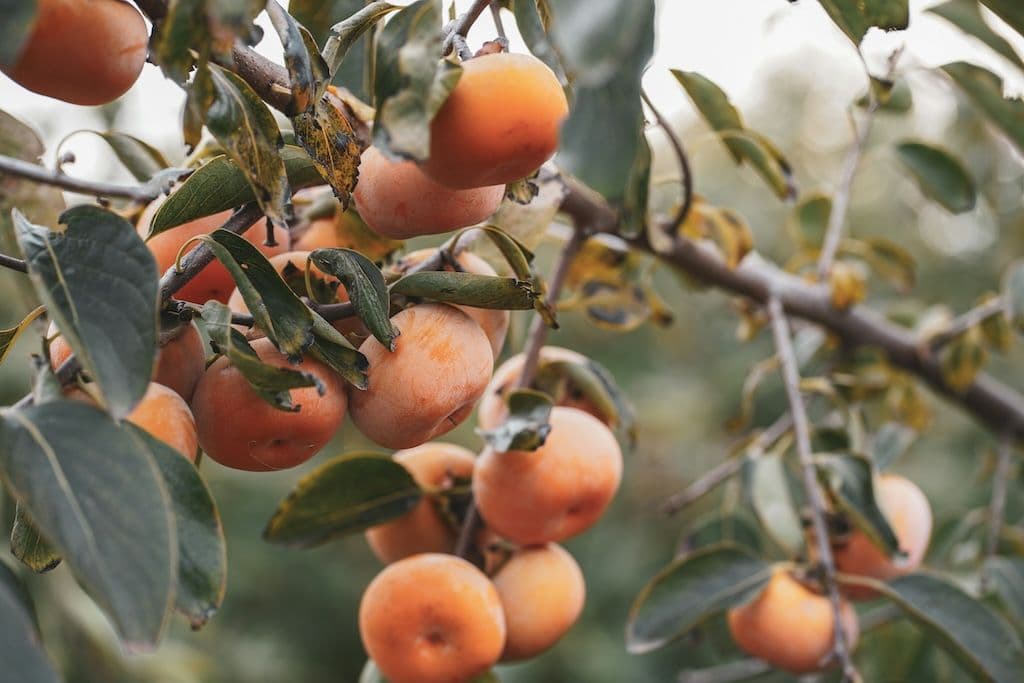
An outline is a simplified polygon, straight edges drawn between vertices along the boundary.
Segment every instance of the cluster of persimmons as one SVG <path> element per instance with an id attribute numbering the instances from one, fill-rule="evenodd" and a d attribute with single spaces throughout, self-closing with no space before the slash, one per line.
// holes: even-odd
<path id="1" fill-rule="evenodd" d="M 528 659 L 553 646 L 580 616 L 585 596 L 583 574 L 572 556 L 558 544 L 596 524 L 617 491 L 622 471 L 621 447 L 599 411 L 583 397 L 566 396 L 550 411 L 550 434 L 537 450 L 499 452 L 488 446 L 480 455 L 437 439 L 467 419 L 476 407 L 480 429 L 495 430 L 509 414 L 505 396 L 520 385 L 525 357 L 515 356 L 494 370 L 508 330 L 509 312 L 420 302 L 395 313 L 392 321 L 400 333 L 393 352 L 379 342 L 354 318 L 334 323 L 369 360 L 369 388 L 358 391 L 317 360 L 306 357 L 301 364 L 323 387 L 292 390 L 296 412 L 281 411 L 262 400 L 225 356 L 209 362 L 201 333 L 191 321 L 164 335 L 150 389 L 128 419 L 194 460 L 200 450 L 223 466 L 252 471 L 282 470 L 304 463 L 328 443 L 348 413 L 359 430 L 378 445 L 398 450 L 394 457 L 427 493 L 412 511 L 367 531 L 370 548 L 387 566 L 366 590 L 358 619 L 368 653 L 391 683 L 453 683 L 472 680 L 498 662 Z M 432 123 L 430 157 L 422 163 L 397 160 L 373 146 L 364 151 L 354 195 L 359 216 L 381 236 L 397 239 L 445 232 L 482 222 L 498 208 L 508 184 L 528 176 L 553 154 L 568 107 L 561 83 L 547 67 L 531 56 L 494 53 L 464 61 L 462 77 Z M 148 36 L 142 16 L 129 4 L 113 0 L 40 0 L 34 28 L 16 63 L 4 71 L 27 88 L 76 104 L 101 104 L 122 95 L 135 81 L 145 60 Z M 728 626 L 739 648 L 780 668 L 799 674 L 827 666 L 837 625 L 831 603 L 812 582 L 788 569 L 778 569 L 755 599 L 728 612 Z M 890 559 L 860 530 L 843 535 L 834 549 L 839 572 L 887 580 L 920 566 L 933 524 L 928 501 L 912 481 L 886 474 L 875 483 L 878 500 L 898 539 L 902 555 Z M 286 227 L 277 227 L 270 247 L 259 229 L 246 236 L 292 285 L 304 289 L 310 251 L 346 245 L 343 226 L 332 218 L 315 220 L 294 240 Z M 226 267 L 213 261 L 175 295 L 189 302 L 221 301 L 240 314 L 247 310 Z M 230 215 L 225 211 L 153 235 L 147 242 L 161 271 L 168 270 L 195 237 L 220 227 Z M 451 491 L 468 485 L 483 523 L 468 544 L 476 565 L 454 554 L 462 524 L 449 506 Z M 255 328 L 247 335 L 262 362 L 286 368 L 290 362 Z M 463 252 L 450 267 L 492 276 L 495 270 L 478 256 Z M 844 598 L 839 625 L 851 647 L 859 635 L 856 614 Z M 539 362 L 583 363 L 587 360 L 573 351 L 545 346 Z M 50 362 L 58 367 L 72 352 L 54 328 Z M 429 250 L 408 253 L 394 266 L 399 273 L 429 257 Z M 157 203 L 143 213 L 137 229 L 147 238 Z M 873 598 L 870 588 L 845 586 L 848 599 Z M 328 289 L 337 303 L 348 299 L 337 281 Z M 87 386 L 70 390 L 71 398 L 92 401 Z M 318 282 L 332 279 L 314 268 L 311 274 Z"/>

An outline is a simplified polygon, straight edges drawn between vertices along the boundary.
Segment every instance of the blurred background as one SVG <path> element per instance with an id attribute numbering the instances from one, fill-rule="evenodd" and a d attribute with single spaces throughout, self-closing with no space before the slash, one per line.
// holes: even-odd
<path id="1" fill-rule="evenodd" d="M 645 583 L 672 558 L 682 537 L 717 507 L 734 505 L 739 491 L 730 487 L 671 520 L 658 513 L 658 504 L 725 457 L 738 437 L 724 426 L 739 411 L 743 380 L 753 363 L 773 353 L 768 334 L 743 345 L 735 339 L 738 320 L 726 296 L 693 290 L 669 273 L 658 271 L 655 284 L 676 317 L 672 326 L 619 333 L 596 329 L 578 315 L 566 314 L 550 343 L 576 348 L 610 368 L 639 415 L 637 448 L 628 456 L 623 487 L 610 513 L 595 529 L 566 544 L 582 565 L 588 585 L 588 603 L 579 623 L 556 648 L 532 662 L 498 669 L 506 683 L 659 683 L 675 680 L 677 672 L 736 656 L 709 628 L 707 638 L 683 641 L 654 654 L 634 657 L 625 652 L 623 630 L 630 603 Z M 75 585 L 64 567 L 30 582 L 39 602 L 44 634 L 71 683 L 355 683 L 365 660 L 355 623 L 360 594 L 380 567 L 360 536 L 310 551 L 285 550 L 263 543 L 261 533 L 276 504 L 303 474 L 329 456 L 370 445 L 348 425 L 320 457 L 295 470 L 268 475 L 225 470 L 209 460 L 202 466 L 220 506 L 228 537 L 229 575 L 225 605 L 204 630 L 194 633 L 179 619 L 165 643 L 153 654 L 124 657 L 105 619 Z M 1020 157 L 964 103 L 949 81 L 930 67 L 965 58 L 1003 75 L 1009 94 L 1024 92 L 1024 74 L 925 10 L 935 2 L 912 1 L 911 30 L 897 34 L 869 33 L 864 46 L 867 63 L 879 74 L 893 49 L 906 45 L 898 72 L 913 93 L 913 108 L 904 114 L 880 114 L 854 188 L 848 230 L 857 237 L 882 235 L 903 245 L 918 261 L 918 280 L 909 300 L 880 281 L 871 282 L 870 303 L 881 310 L 919 311 L 938 303 L 962 313 L 985 291 L 997 290 L 1004 266 L 1024 252 L 1024 178 Z M 770 137 L 792 163 L 801 194 L 833 190 L 850 139 L 849 108 L 868 85 L 856 52 L 816 2 L 775 0 L 659 1 L 657 53 L 644 82 L 652 98 L 668 115 L 691 155 L 697 191 L 713 204 L 737 209 L 752 226 L 758 250 L 782 262 L 795 250 L 784 226 L 791 207 L 779 202 L 751 169 L 735 167 L 668 71 L 669 67 L 701 72 L 727 91 L 750 127 Z M 81 108 L 39 97 L 0 77 L 0 108 L 35 127 L 47 147 L 46 163 L 52 166 L 60 141 L 76 129 L 120 129 L 159 147 L 173 163 L 183 158 L 180 124 L 182 93 L 149 64 L 139 82 L 120 102 L 104 108 Z M 962 413 L 929 397 L 934 414 L 928 427 L 896 468 L 916 480 L 932 500 L 938 522 L 961 519 L 987 502 L 991 438 Z M 963 160 L 984 197 L 973 212 L 954 216 L 926 200 L 898 164 L 889 144 L 909 137 L 940 143 Z M 80 134 L 65 143 L 78 159 L 67 171 L 93 178 L 131 182 L 101 141 Z M 29 389 L 28 357 L 39 340 L 24 339 L 0 371 L 0 406 L 13 403 Z M 655 210 L 667 210 L 675 199 L 676 166 L 658 129 L 649 134 L 655 149 Z M 781 384 L 772 376 L 755 395 L 754 424 L 768 424 L 786 409 Z M 13 326 L 27 311 L 10 274 L 0 270 L 0 326 Z M 991 371 L 1024 389 L 1024 355 L 1019 349 L 992 359 Z M 528 318 L 516 317 L 504 355 L 519 351 Z M 1014 528 L 1022 521 L 1021 487 L 1011 487 L 1008 522 Z M 448 438 L 474 449 L 481 446 L 470 421 Z M 877 661 L 864 664 L 867 680 L 902 680 L 879 672 L 892 670 Z M 472 46 L 494 35 L 485 15 L 469 39 Z M 272 30 L 259 48 L 271 57 L 281 53 Z M 1020 50 L 1022 41 L 989 15 L 992 25 Z M 551 264 L 551 249 L 543 248 L 541 265 Z"/>

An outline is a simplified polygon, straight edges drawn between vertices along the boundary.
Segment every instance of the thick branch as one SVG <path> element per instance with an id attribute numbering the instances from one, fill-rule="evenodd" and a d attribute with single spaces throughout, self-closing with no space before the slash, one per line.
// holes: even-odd
<path id="1" fill-rule="evenodd" d="M 811 517 L 819 561 L 834 617 L 833 646 L 834 653 L 841 665 L 846 680 L 856 681 L 860 679 L 851 659 L 849 646 L 842 616 L 842 604 L 836 579 L 836 571 L 825 517 L 826 511 L 824 497 L 818 481 L 813 456 L 810 434 L 810 425 L 803 398 L 799 388 L 800 381 L 799 366 L 793 345 L 787 318 L 780 299 L 773 294 L 768 300 L 768 310 L 793 422 L 797 453 L 800 463 L 804 490 L 811 512 Z"/>
<path id="2" fill-rule="evenodd" d="M 8 269 L 23 273 L 27 273 L 27 265 L 24 260 L 9 256 L 4 254 L 0 254 L 0 266 Z"/>
<path id="3" fill-rule="evenodd" d="M 140 202 L 152 201 L 164 193 L 164 188 L 158 183 L 151 182 L 141 185 L 127 186 L 86 180 L 55 172 L 33 163 L 10 157 L 0 155 L 0 176 L 7 174 L 27 179 L 39 183 L 54 186 L 77 193 L 101 197 L 129 199 Z"/>
<path id="4" fill-rule="evenodd" d="M 892 365 L 919 377 L 938 394 L 957 404 L 997 433 L 1010 432 L 1017 437 L 1024 437 L 1024 396 L 986 373 L 980 373 L 971 385 L 959 392 L 945 382 L 937 357 L 919 348 L 917 337 L 909 330 L 892 323 L 866 306 L 855 306 L 843 312 L 832 306 L 828 287 L 818 284 L 811 284 L 752 253 L 735 269 L 729 268 L 713 248 L 689 240 L 675 239 L 668 248 L 657 251 L 645 235 L 625 240 L 635 248 L 655 255 L 664 262 L 710 285 L 761 304 L 766 304 L 773 287 L 788 314 L 823 326 L 849 348 L 876 347 L 884 351 Z M 581 220 L 606 232 L 615 232 L 617 219 L 611 209 L 578 189 L 572 189 L 561 207 L 574 221 Z"/>

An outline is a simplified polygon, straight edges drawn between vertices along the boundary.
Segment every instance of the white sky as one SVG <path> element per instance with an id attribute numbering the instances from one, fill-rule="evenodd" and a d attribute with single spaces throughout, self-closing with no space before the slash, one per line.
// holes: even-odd
<path id="1" fill-rule="evenodd" d="M 755 84 L 764 65 L 788 53 L 813 48 L 849 61 L 852 74 L 856 75 L 856 56 L 850 43 L 830 22 L 815 0 L 791 4 L 783 0 L 658 0 L 658 47 L 644 83 L 652 97 L 671 116 L 693 115 L 691 105 L 667 70 L 671 68 L 698 71 L 720 84 L 741 107 Z M 888 35 L 873 32 L 864 42 L 868 61 L 880 72 L 886 55 L 900 44 L 907 44 L 902 65 L 933 66 L 964 58 L 1000 73 L 1012 93 L 1024 92 L 1024 78 L 1014 68 L 937 17 L 922 12 L 936 0 L 911 0 L 912 28 L 908 32 Z M 138 83 L 126 96 L 114 128 L 131 133 L 168 151 L 181 149 L 180 114 L 183 98 L 180 90 L 164 78 L 156 67 L 147 65 Z M 39 128 L 50 151 L 49 162 L 53 161 L 55 144 L 68 133 L 81 128 L 106 129 L 97 110 L 63 103 L 30 93 L 0 75 L 0 108 Z M 98 176 L 110 174 L 112 158 L 101 142 L 90 136 L 80 136 L 70 146 L 79 159 L 68 171 L 75 174 Z M 485 13 L 469 37 L 472 46 L 494 35 L 489 15 Z M 265 21 L 266 37 L 259 50 L 279 59 L 281 46 Z M 996 28 L 1023 50 L 1024 42 L 989 14 Z M 863 80 L 850 80 L 850 96 L 864 90 Z M 463 9 L 470 0 L 458 0 L 458 6 Z"/>

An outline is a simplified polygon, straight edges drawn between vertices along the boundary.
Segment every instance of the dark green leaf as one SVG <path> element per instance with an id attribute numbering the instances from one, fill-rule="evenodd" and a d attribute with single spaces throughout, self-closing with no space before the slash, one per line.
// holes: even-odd
<path id="1" fill-rule="evenodd" d="M 981 2 L 1015 30 L 1019 34 L 1024 35 L 1024 7 L 1016 0 L 981 0 Z"/>
<path id="2" fill-rule="evenodd" d="M 927 10 L 945 19 L 963 31 L 977 38 L 993 50 L 1020 68 L 1024 69 L 1024 62 L 1007 41 L 987 24 L 982 14 L 977 0 L 948 0 L 944 3 L 932 7 Z M 1024 13 L 1021 13 L 1022 23 L 1024 25 Z"/>
<path id="3" fill-rule="evenodd" d="M 456 244 L 465 233 L 471 230 L 481 230 L 484 234 L 498 250 L 515 276 L 521 280 L 534 280 L 531 264 L 534 257 L 533 253 L 511 235 L 494 226 L 485 226 L 478 228 L 468 228 L 458 233 L 447 244 Z"/>
<path id="4" fill-rule="evenodd" d="M 56 552 L 51 543 L 41 536 L 28 514 L 22 506 L 18 505 L 11 534 L 11 551 L 14 556 L 35 573 L 44 573 L 53 569 L 61 563 L 61 558 Z"/>
<path id="5" fill-rule="evenodd" d="M 0 660 L 3 664 L 3 674 L 9 681 L 20 683 L 60 683 L 60 678 L 41 643 L 33 608 L 28 594 L 17 577 L 4 561 L 0 561 Z"/>
<path id="6" fill-rule="evenodd" d="M 0 364 L 2 364 L 22 333 L 43 313 L 45 312 L 45 308 L 39 307 L 23 319 L 19 324 L 12 328 L 6 329 L 0 329 Z"/>
<path id="7" fill-rule="evenodd" d="M 75 401 L 60 401 L 0 413 L 0 461 L 8 487 L 39 529 L 65 559 L 81 583 L 115 623 L 124 641 L 133 649 L 155 645 L 162 634 L 173 595 L 176 541 L 170 502 L 159 471 L 142 442 L 101 410 Z"/>
<path id="8" fill-rule="evenodd" d="M 895 579 L 886 584 L 872 582 L 872 587 L 877 587 L 899 606 L 907 616 L 978 680 L 996 683 L 1012 683 L 1018 681 L 1024 666 L 1024 649 L 1018 636 L 1008 624 L 987 606 L 944 579 L 924 573 L 917 573 Z"/>
<path id="9" fill-rule="evenodd" d="M 231 274 L 245 303 L 257 324 L 293 362 L 297 363 L 314 341 L 312 312 L 290 288 L 264 254 L 251 243 L 235 233 L 219 229 L 201 238 Z"/>
<path id="10" fill-rule="evenodd" d="M 430 123 L 461 76 L 461 67 L 447 60 L 440 60 L 442 12 L 440 0 L 418 0 L 394 15 L 381 32 L 377 48 L 375 89 L 377 112 L 374 127 L 374 145 L 391 155 L 420 160 L 427 159 L 430 149 Z"/>
<path id="11" fill-rule="evenodd" d="M 431 271 L 421 271 L 403 277 L 394 284 L 392 290 L 395 294 L 428 299 L 445 303 L 489 309 L 516 310 L 531 310 L 538 295 L 534 290 L 531 282 L 510 278 L 482 275 L 465 272 Z"/>
<path id="12" fill-rule="evenodd" d="M 3 6 L 3 11 L 0 15 L 0 66 L 11 67 L 16 63 L 23 47 L 31 32 L 37 11 L 37 0 L 20 0 L 16 2 L 6 2 Z"/>
<path id="13" fill-rule="evenodd" d="M 344 535 L 359 532 L 407 513 L 419 502 L 423 494 L 410 473 L 401 465 L 385 455 L 363 452 L 357 452 L 335 458 L 318 467 L 300 480 L 296 487 L 279 505 L 264 531 L 264 538 L 271 543 L 302 548 L 314 547 Z"/>
<path id="14" fill-rule="evenodd" d="M 169 495 L 173 511 L 178 549 L 177 558 L 177 581 L 175 595 L 175 608 L 188 618 L 193 629 L 200 629 L 218 609 L 223 601 L 226 582 L 226 547 L 223 527 L 211 493 L 195 466 L 174 449 L 141 429 L 128 425 L 153 456 Z"/>
<path id="15" fill-rule="evenodd" d="M 562 126 L 557 164 L 614 204 L 622 206 L 629 198 L 632 212 L 640 211 L 632 182 L 635 169 L 644 165 L 647 154 L 640 88 L 641 76 L 653 53 L 655 8 L 652 0 L 624 2 L 585 0 L 562 0 L 548 5 L 551 12 L 549 37 L 557 53 L 561 55 L 565 70 L 573 75 L 574 95 L 569 117 Z M 634 190 L 632 198 L 626 194 L 629 188 Z M 606 135 L 609 130 L 616 131 L 615 135 Z"/>
<path id="16" fill-rule="evenodd" d="M 542 352 L 531 386 L 553 397 L 558 404 L 562 398 L 582 399 L 599 413 L 602 421 L 623 433 L 632 443 L 636 437 L 636 417 L 635 412 L 626 395 L 617 384 L 613 376 L 604 366 L 589 358 L 581 363 L 570 360 L 547 360 Z"/>
<path id="17" fill-rule="evenodd" d="M 895 147 L 900 160 L 914 176 L 922 192 L 929 198 L 939 203 L 952 213 L 962 213 L 973 209 L 976 202 L 976 193 L 973 181 L 961 163 L 947 152 L 939 147 L 919 142 L 904 142 Z"/>
<path id="18" fill-rule="evenodd" d="M 343 20 L 330 27 L 330 36 L 326 41 L 323 52 L 330 74 L 335 75 L 342 66 L 351 49 L 366 32 L 373 28 L 387 15 L 402 7 L 387 2 L 377 1 L 369 3 Z"/>
<path id="19" fill-rule="evenodd" d="M 789 215 L 787 226 L 792 237 L 800 246 L 812 249 L 820 249 L 823 242 L 832 208 L 832 200 L 830 195 L 819 193 L 807 194 L 794 206 Z"/>
<path id="20" fill-rule="evenodd" d="M 184 86 L 186 97 L 183 114 L 183 122 L 182 129 L 184 141 L 190 150 L 195 148 L 201 143 L 207 112 L 213 104 L 215 97 L 215 91 L 212 80 L 211 67 L 204 61 L 197 65 L 194 76 L 190 82 Z"/>
<path id="21" fill-rule="evenodd" d="M 368 373 L 369 363 L 365 356 L 352 347 L 348 342 L 333 326 L 314 312 L 313 316 L 314 330 L 317 339 L 309 352 L 316 358 L 329 366 L 357 389 L 365 390 L 368 386 Z"/>
<path id="22" fill-rule="evenodd" d="M 238 164 L 225 156 L 217 156 L 198 169 L 162 203 L 151 221 L 150 236 L 154 235 L 192 220 L 242 206 L 255 200 L 255 194 Z M 311 158 L 300 147 L 288 145 L 281 152 L 291 187 L 296 189 L 321 185 L 324 181 Z"/>
<path id="23" fill-rule="evenodd" d="M 359 317 L 374 336 L 387 348 L 393 351 L 399 332 L 390 319 L 390 297 L 386 283 L 380 270 L 364 256 L 354 250 L 339 249 L 320 249 L 312 252 L 311 259 L 321 271 L 336 277 L 341 281 Z"/>
<path id="24" fill-rule="evenodd" d="M 860 529 L 870 541 L 888 556 L 899 554 L 899 541 L 875 498 L 874 477 L 871 460 L 863 456 L 852 454 L 826 454 L 817 456 L 815 463 L 819 478 L 838 510 L 844 512 L 856 528 Z"/>
<path id="25" fill-rule="evenodd" d="M 804 546 L 805 540 L 799 515 L 792 496 L 782 456 L 767 454 L 757 457 L 749 458 L 744 462 L 743 477 L 746 494 L 763 528 L 773 540 L 791 556 L 796 556 Z"/>
<path id="26" fill-rule="evenodd" d="M 291 411 L 295 410 L 289 391 L 294 388 L 315 386 L 321 394 L 325 391 L 316 377 L 310 373 L 264 364 L 242 335 L 231 326 L 231 310 L 225 305 L 216 301 L 209 301 L 204 306 L 201 314 L 208 334 L 219 352 L 227 356 L 232 365 L 239 370 L 256 393 L 267 402 L 278 409 Z"/>
<path id="27" fill-rule="evenodd" d="M 956 62 L 941 67 L 968 96 L 977 107 L 987 116 L 990 121 L 1003 131 L 1020 152 L 1024 154 L 1024 99 L 1005 99 L 1003 83 L 999 77 L 986 69 L 964 62 Z"/>
<path id="28" fill-rule="evenodd" d="M 317 100 L 312 110 L 296 115 L 292 121 L 297 142 L 306 150 L 321 176 L 328 181 L 338 199 L 346 206 L 356 184 L 360 157 L 360 148 L 351 124 L 326 96 Z"/>
<path id="29" fill-rule="evenodd" d="M 92 131 L 86 132 L 93 132 L 108 144 L 128 171 L 138 180 L 144 182 L 149 180 L 170 166 L 161 152 L 142 140 L 124 133 L 113 131 L 103 133 Z"/>
<path id="30" fill-rule="evenodd" d="M 721 515 L 717 513 L 700 519 L 684 533 L 681 545 L 688 550 L 724 543 L 731 543 L 758 553 L 762 546 L 761 540 L 762 536 L 760 529 L 750 520 L 745 516 L 734 514 Z"/>
<path id="31" fill-rule="evenodd" d="M 881 426 L 874 436 L 872 442 L 872 458 L 876 469 L 880 471 L 887 469 L 897 459 L 902 456 L 917 437 L 917 432 L 908 426 L 895 422 L 887 422 Z"/>
<path id="32" fill-rule="evenodd" d="M 989 583 L 999 597 L 1012 619 L 1019 628 L 1024 625 L 1024 558 L 1014 557 L 1008 557 L 996 555 L 986 559 L 984 566 L 982 570 L 988 578 Z"/>
<path id="33" fill-rule="evenodd" d="M 369 30 L 350 47 L 339 69 L 332 66 L 331 45 L 332 30 L 337 24 L 363 10 L 367 3 L 363 0 L 292 0 L 289 4 L 289 12 L 310 31 L 319 45 L 324 45 L 324 54 L 335 85 L 346 88 L 360 98 L 367 101 L 372 100 L 372 75 L 373 31 Z"/>
<path id="34" fill-rule="evenodd" d="M 493 430 L 479 432 L 490 448 L 498 452 L 515 451 L 533 451 L 543 446 L 551 430 L 549 419 L 553 404 L 550 397 L 540 392 L 531 390 L 516 390 L 507 395 L 505 399 L 508 405 L 508 415 L 503 423 Z"/>
<path id="35" fill-rule="evenodd" d="M 170 0 L 166 17 L 157 26 L 152 41 L 151 55 L 154 60 L 162 69 L 166 77 L 179 84 L 184 84 L 195 61 L 192 52 L 192 47 L 209 40 L 209 33 L 205 18 L 206 0 Z"/>
<path id="36" fill-rule="evenodd" d="M 1010 320 L 1020 330 L 1024 330 L 1024 262 L 1016 262 L 1007 269 L 1003 285 L 1003 295 Z"/>
<path id="37" fill-rule="evenodd" d="M 869 28 L 876 27 L 887 31 L 907 29 L 909 21 L 908 0 L 818 0 L 825 10 L 840 29 L 852 40 L 855 45 L 859 45 Z"/>
<path id="38" fill-rule="evenodd" d="M 210 72 L 215 97 L 206 113 L 205 126 L 221 144 L 245 175 L 254 190 L 256 200 L 265 215 L 278 225 L 285 224 L 285 205 L 290 192 L 284 164 L 280 152 L 284 143 L 276 120 L 268 107 L 244 80 L 223 68 L 213 65 Z"/>
<path id="39" fill-rule="evenodd" d="M 115 417 L 125 417 L 144 395 L 151 378 L 157 351 L 157 327 L 158 273 L 154 259 L 132 225 L 118 215 L 94 206 L 82 205 L 66 211 L 59 219 L 68 226 L 61 234 L 30 224 L 20 212 L 15 214 L 17 236 L 29 267 L 29 276 L 37 293 L 81 364 L 98 386 L 105 405 Z M 110 299 L 113 292 L 118 298 L 115 306 Z"/>
<path id="40" fill-rule="evenodd" d="M 268 7 L 268 12 L 272 25 L 280 38 L 283 48 L 285 65 L 288 72 L 292 90 L 291 114 L 296 115 L 307 112 L 320 97 L 321 83 L 325 86 L 328 79 L 327 66 L 317 50 L 316 45 L 308 31 L 302 28 L 290 14 L 275 0 Z"/>
<path id="41" fill-rule="evenodd" d="M 748 601 L 771 577 L 772 566 L 749 551 L 727 544 L 705 548 L 679 558 L 659 573 L 641 592 L 633 603 L 627 623 L 627 648 L 631 653 L 639 654 L 658 649 L 685 634 L 712 616 Z"/>
<path id="42" fill-rule="evenodd" d="M 871 86 L 873 93 L 878 102 L 879 111 L 895 114 L 901 114 L 909 112 L 913 107 L 913 93 L 905 79 L 894 82 L 872 77 Z M 866 93 L 855 102 L 858 107 L 865 109 L 871 104 L 870 96 Z"/>

